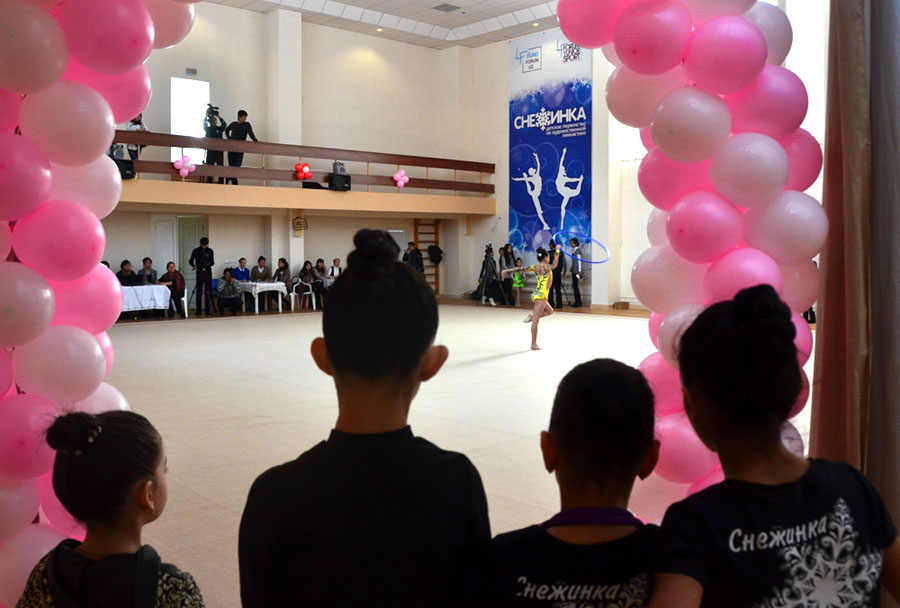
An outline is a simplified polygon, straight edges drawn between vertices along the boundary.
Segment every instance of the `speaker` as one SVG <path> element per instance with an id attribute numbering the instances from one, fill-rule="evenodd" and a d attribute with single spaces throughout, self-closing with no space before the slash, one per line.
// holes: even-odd
<path id="1" fill-rule="evenodd" d="M 351 179 L 349 175 L 335 174 L 334 173 L 329 175 L 328 186 L 329 190 L 342 191 L 349 191 L 351 188 Z"/>
<path id="2" fill-rule="evenodd" d="M 134 179 L 136 174 L 135 173 L 134 164 L 132 160 L 128 159 L 113 158 L 112 159 L 118 168 L 122 179 Z"/>

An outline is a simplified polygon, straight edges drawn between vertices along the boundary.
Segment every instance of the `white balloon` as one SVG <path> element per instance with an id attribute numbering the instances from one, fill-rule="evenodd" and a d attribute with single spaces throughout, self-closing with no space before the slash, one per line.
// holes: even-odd
<path id="1" fill-rule="evenodd" d="M 680 339 L 684 332 L 704 309 L 704 305 L 699 303 L 688 303 L 677 308 L 665 316 L 659 328 L 658 339 L 659 351 L 667 363 L 678 369 L 678 354 L 680 346 Z"/>
<path id="2" fill-rule="evenodd" d="M 39 396 L 64 406 L 83 400 L 97 390 L 105 375 L 106 359 L 101 347 L 91 334 L 80 328 L 60 325 L 50 327 L 35 340 L 15 349 L 13 353 L 14 373 L 17 385 L 25 392 Z"/>
<path id="3" fill-rule="evenodd" d="M 650 217 L 648 221 L 647 232 L 649 240 L 652 246 L 661 246 L 669 244 L 667 233 L 666 223 L 668 218 L 668 213 L 655 207 L 651 212 Z"/>
<path id="4" fill-rule="evenodd" d="M 115 162 L 105 153 L 86 165 L 79 167 L 51 164 L 53 180 L 48 200 L 64 200 L 77 203 L 89 209 L 101 220 L 114 210 L 120 201 L 122 189 L 122 179 Z"/>
<path id="5" fill-rule="evenodd" d="M 95 415 L 109 411 L 130 411 L 130 407 L 124 395 L 114 387 L 107 383 L 101 383 L 95 392 L 83 400 L 76 403 L 65 409 L 73 411 L 77 411 Z"/>
<path id="6" fill-rule="evenodd" d="M 757 25 L 765 36 L 768 49 L 767 63 L 774 65 L 782 65 L 792 46 L 793 34 L 792 27 L 786 14 L 778 7 L 760 0 L 743 17 Z"/>
<path id="7" fill-rule="evenodd" d="M 756 0 L 682 0 L 682 2 L 689 11 L 695 22 L 702 22 L 716 17 L 728 15 L 740 15 L 744 13 L 753 6 Z"/>
<path id="8" fill-rule="evenodd" d="M 689 86 L 674 90 L 664 97 L 655 111 L 651 128 L 653 140 L 661 151 L 672 160 L 683 163 L 697 163 L 712 157 L 728 139 L 732 127 L 731 113 L 726 103 L 718 96 L 695 87 Z"/>
<path id="9" fill-rule="evenodd" d="M 0 479 L 0 546 L 20 532 L 33 521 L 39 507 L 39 481 L 35 478 L 26 480 L 8 480 Z"/>
<path id="10" fill-rule="evenodd" d="M 703 280 L 708 265 L 689 263 L 679 256 L 668 246 L 658 246 L 644 251 L 634 264 L 631 276 L 632 286 L 639 301 L 650 310 L 664 315 L 684 304 L 704 301 Z"/>
<path id="11" fill-rule="evenodd" d="M 777 141 L 770 137 L 759 133 L 741 133 L 730 138 L 712 160 L 710 168 L 710 176 L 717 191 L 731 202 L 744 207 L 758 207 L 769 203 L 782 193 L 787 183 L 790 171 L 790 164 L 786 151 Z"/>
<path id="12" fill-rule="evenodd" d="M 615 118 L 624 124 L 637 128 L 649 127 L 659 104 L 669 92 L 687 85 L 688 79 L 681 65 L 661 75 L 644 75 L 638 73 L 623 65 L 614 71 L 607 81 L 606 94 L 608 108 Z"/>
<path id="13" fill-rule="evenodd" d="M 31 524 L 0 547 L 0 603 L 9 607 L 16 606 L 17 602 L 24 590 L 29 576 L 35 565 L 65 538 L 60 532 L 45 524 Z"/>
<path id="14" fill-rule="evenodd" d="M 22 345 L 33 340 L 49 327 L 55 311 L 55 299 L 51 288 L 45 279 L 31 269 L 18 262 L 0 262 L 0 347 L 14 347 Z"/>
<path id="15" fill-rule="evenodd" d="M 0 26 L 2 30 L 0 37 L 0 88 L 17 93 L 26 94 L 36 93 L 50 86 L 61 78 L 66 69 L 69 57 L 65 35 L 59 23 L 47 12 L 36 6 L 15 1 L 4 0 L 0 5 Z"/>
<path id="16" fill-rule="evenodd" d="M 819 253 L 824 245 L 828 232 L 828 218 L 822 206 L 813 198 L 803 193 L 795 191 L 786 191 L 769 205 L 748 211 L 745 217 L 747 243 L 771 256 L 778 264 L 793 265 L 809 260 Z"/>
<path id="17" fill-rule="evenodd" d="M 795 312 L 802 313 L 808 310 L 816 301 L 818 297 L 820 282 L 820 274 L 815 262 L 809 260 L 796 265 L 781 266 L 783 278 L 783 286 L 781 296 L 782 300 Z"/>

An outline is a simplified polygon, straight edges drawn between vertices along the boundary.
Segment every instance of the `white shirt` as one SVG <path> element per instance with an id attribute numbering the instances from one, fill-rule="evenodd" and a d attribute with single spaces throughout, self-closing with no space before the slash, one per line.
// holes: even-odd
<path id="1" fill-rule="evenodd" d="M 341 274 L 342 270 L 342 267 L 338 266 L 332 266 L 330 268 L 328 276 L 333 278 L 337 278 Z"/>
<path id="2" fill-rule="evenodd" d="M 143 121 L 136 124 L 129 121 L 127 128 L 128 131 L 149 131 Z M 137 150 L 138 148 L 136 144 L 130 144 L 127 146 L 129 150 Z"/>

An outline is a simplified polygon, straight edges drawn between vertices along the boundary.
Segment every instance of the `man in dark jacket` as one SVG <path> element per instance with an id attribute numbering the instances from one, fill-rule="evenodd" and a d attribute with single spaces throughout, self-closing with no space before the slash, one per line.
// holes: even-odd
<path id="1" fill-rule="evenodd" d="M 212 307 L 211 293 L 212 289 L 212 267 L 214 264 L 214 253 L 212 249 L 208 247 L 209 240 L 206 236 L 200 239 L 200 246 L 192 251 L 189 263 L 196 272 L 196 287 L 197 303 L 196 308 L 198 316 L 203 314 L 204 302 L 205 297 L 207 314 L 213 314 Z"/>
<path id="2" fill-rule="evenodd" d="M 251 125 L 247 120 L 248 113 L 244 110 L 239 110 L 237 117 L 237 121 L 230 123 L 225 130 L 225 135 L 227 139 L 245 141 L 248 135 L 255 142 L 258 140 L 254 133 Z M 242 164 L 244 152 L 228 152 L 228 164 L 232 167 L 240 167 Z M 239 181 L 235 178 L 228 178 L 225 182 L 237 185 Z"/>
<path id="3" fill-rule="evenodd" d="M 225 129 L 225 122 L 218 114 L 216 110 L 212 106 L 208 108 L 204 121 L 204 127 L 205 137 L 215 139 L 221 139 Z M 224 153 L 220 150 L 207 150 L 205 164 L 210 165 L 217 165 L 224 166 Z M 213 183 L 213 177 L 208 177 L 204 179 L 209 183 Z M 224 179 L 219 177 L 217 182 L 223 185 Z"/>
<path id="4" fill-rule="evenodd" d="M 416 247 L 415 242 L 410 241 L 408 244 L 408 248 L 403 255 L 402 261 L 409 264 L 419 272 L 424 274 L 425 270 L 422 254 Z"/>

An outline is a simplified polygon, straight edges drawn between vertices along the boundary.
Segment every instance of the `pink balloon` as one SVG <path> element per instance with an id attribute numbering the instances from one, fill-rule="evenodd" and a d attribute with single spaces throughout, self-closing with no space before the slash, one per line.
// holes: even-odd
<path id="1" fill-rule="evenodd" d="M 94 335 L 95 338 L 103 351 L 106 362 L 106 368 L 104 378 L 107 378 L 112 368 L 115 358 L 113 346 L 110 338 L 107 332 L 104 331 Z"/>
<path id="2" fill-rule="evenodd" d="M 651 311 L 666 314 L 683 304 L 703 301 L 703 279 L 706 266 L 688 262 L 679 256 L 668 246 L 661 246 L 645 250 L 634 264 L 631 275 L 633 289 L 639 301 Z"/>
<path id="3" fill-rule="evenodd" d="M 695 84 L 712 92 L 725 94 L 738 92 L 753 83 L 760 74 L 766 63 L 767 54 L 766 39 L 758 27 L 744 18 L 735 16 L 723 16 L 707 21 L 696 30 L 685 58 L 685 69 L 688 75 Z"/>
<path id="4" fill-rule="evenodd" d="M 154 27 L 154 38 L 153 45 L 156 50 L 170 47 L 176 44 L 186 37 L 192 27 L 195 16 L 194 4 L 173 2 L 172 0 L 143 0 L 144 5 L 149 11 Z"/>
<path id="5" fill-rule="evenodd" d="M 657 419 L 656 434 L 660 442 L 660 456 L 655 472 L 665 479 L 674 483 L 690 484 L 710 474 L 720 465 L 718 456 L 704 445 L 692 428 L 685 413 L 676 413 Z"/>
<path id="6" fill-rule="evenodd" d="M 33 479 L 17 481 L 0 479 L 0 545 L 6 542 L 31 524 L 38 512 L 39 504 L 39 486 L 38 481 Z"/>
<path id="7" fill-rule="evenodd" d="M 802 381 L 800 393 L 788 416 L 789 418 L 793 418 L 800 414 L 804 410 L 808 403 L 811 389 L 808 377 L 805 371 L 801 369 L 800 372 Z"/>
<path id="8" fill-rule="evenodd" d="M 669 158 L 660 149 L 655 148 L 646 155 L 641 163 L 638 174 L 638 184 L 643 195 L 652 205 L 664 211 L 668 211 L 685 195 L 696 190 L 713 190 L 709 175 L 710 162 L 688 164 L 680 163 Z"/>
<path id="9" fill-rule="evenodd" d="M 706 489 L 707 488 L 722 482 L 725 478 L 723 469 L 719 467 L 714 470 L 714 471 L 692 483 L 688 489 L 688 495 L 692 495 Z"/>
<path id="10" fill-rule="evenodd" d="M 640 135 L 641 141 L 645 148 L 648 152 L 654 150 L 656 146 L 655 142 L 653 142 L 651 129 L 649 127 L 640 129 Z"/>
<path id="11" fill-rule="evenodd" d="M 666 231 L 666 225 L 668 213 L 655 207 L 651 212 L 649 217 L 647 230 L 648 238 L 652 246 L 660 246 L 669 244 L 668 237 Z"/>
<path id="12" fill-rule="evenodd" d="M 71 166 L 81 166 L 89 163 L 106 152 L 112 142 L 115 126 L 112 111 L 103 96 L 88 85 L 76 82 L 67 81 L 58 83 L 36 94 L 27 96 L 21 107 L 20 126 L 22 133 L 40 148 L 52 163 Z"/>
<path id="13" fill-rule="evenodd" d="M 813 337 L 811 329 L 807 321 L 798 313 L 794 312 L 792 315 L 792 321 L 796 330 L 795 345 L 797 349 L 798 362 L 801 367 L 807 363 L 810 358 L 813 351 Z"/>
<path id="14" fill-rule="evenodd" d="M 51 164 L 53 179 L 48 200 L 65 200 L 84 206 L 100 219 L 110 214 L 118 204 L 122 191 L 122 178 L 115 163 L 108 155 L 101 155 L 91 162 L 81 167 L 72 167 Z"/>
<path id="15" fill-rule="evenodd" d="M 716 190 L 733 203 L 746 207 L 757 207 L 768 204 L 781 194 L 788 180 L 790 166 L 787 154 L 778 142 L 770 137 L 756 133 L 743 133 L 731 137 L 713 158 L 710 169 L 710 175 Z"/>
<path id="16" fill-rule="evenodd" d="M 0 88 L 17 93 L 35 93 L 50 86 L 60 78 L 65 70 L 69 55 L 67 48 L 66 39 L 60 26 L 50 14 L 33 5 L 20 2 L 0 1 L 0 22 L 3 28 L 3 34 L 0 38 Z"/>
<path id="17" fill-rule="evenodd" d="M 8 257 L 12 247 L 12 234 L 8 224 L 5 222 L 0 221 L 0 262 L 5 261 Z"/>
<path id="18" fill-rule="evenodd" d="M 190 157 L 186 155 L 184 155 L 183 157 L 182 155 L 181 161 L 183 165 L 189 165 L 190 163 Z"/>
<path id="19" fill-rule="evenodd" d="M 58 6 L 61 2 L 61 0 L 24 0 L 45 10 L 50 10 Z"/>
<path id="20" fill-rule="evenodd" d="M 140 0 L 66 0 L 59 13 L 58 19 L 65 32 L 72 55 L 85 67 L 102 73 L 121 74 L 135 68 L 146 60 L 153 48 L 154 28 L 150 13 Z"/>
<path id="21" fill-rule="evenodd" d="M 616 53 L 614 43 L 609 43 L 604 45 L 601 49 L 607 61 L 615 67 L 619 67 L 623 65 L 621 60 Z"/>
<path id="22" fill-rule="evenodd" d="M 130 411 L 130 406 L 123 394 L 114 387 L 106 383 L 102 383 L 95 392 L 83 400 L 70 406 L 71 411 L 76 411 L 83 412 L 95 415 L 110 411 Z"/>
<path id="23" fill-rule="evenodd" d="M 664 317 L 665 316 L 655 312 L 650 315 L 648 323 L 648 330 L 650 338 L 654 346 L 658 348 L 658 334 L 660 325 Z"/>
<path id="24" fill-rule="evenodd" d="M 808 107 L 808 98 L 806 89 L 799 77 L 792 72 L 779 66 L 767 65 L 754 83 L 746 89 L 726 98 L 733 117 L 733 129 L 734 133 L 747 132 L 757 132 L 779 139 L 792 133 L 800 127 L 806 115 Z"/>
<path id="25" fill-rule="evenodd" d="M 613 38 L 613 29 L 622 12 L 632 0 L 560 0 L 557 5 L 557 14 L 559 23 L 564 35 L 571 41 L 584 48 L 598 48 L 611 42 Z"/>
<path id="26" fill-rule="evenodd" d="M 795 455 L 801 458 L 805 457 L 805 449 L 802 436 L 794 425 L 787 421 L 783 425 L 781 431 L 781 441 L 786 448 Z"/>
<path id="27" fill-rule="evenodd" d="M 700 22 L 725 15 L 740 15 L 744 13 L 754 5 L 755 0 L 682 0 L 690 12 L 695 21 Z"/>
<path id="28" fill-rule="evenodd" d="M 42 397 L 60 405 L 66 405 L 80 401 L 94 392 L 103 380 L 106 367 L 106 359 L 100 346 L 91 334 L 79 328 L 67 326 L 55 326 L 49 328 L 35 340 L 14 350 L 13 360 L 16 383 L 24 392 Z"/>
<path id="29" fill-rule="evenodd" d="M 50 285 L 53 290 L 56 302 L 56 307 L 52 325 L 66 325 L 78 327 L 92 334 L 104 332 L 115 323 L 121 313 L 123 296 L 121 285 L 114 273 L 103 265 L 99 264 L 86 275 L 72 281 L 50 281 Z"/>
<path id="30" fill-rule="evenodd" d="M 84 524 L 77 521 L 62 504 L 58 498 L 53 487 L 51 472 L 40 477 L 39 481 L 40 493 L 40 508 L 48 523 L 68 538 L 78 537 L 83 540 L 86 532 Z"/>
<path id="31" fill-rule="evenodd" d="M 53 463 L 54 451 L 45 443 L 44 434 L 58 413 L 51 403 L 34 395 L 20 394 L 0 399 L 0 479 L 21 480 L 37 477 L 50 469 Z"/>
<path id="32" fill-rule="evenodd" d="M 0 348 L 0 395 L 5 395 L 14 384 L 13 382 L 14 376 L 12 358 L 9 352 L 4 348 Z"/>
<path id="33" fill-rule="evenodd" d="M 671 92 L 661 101 L 655 112 L 651 128 L 654 141 L 659 149 L 673 160 L 683 163 L 697 163 L 710 158 L 725 144 L 731 131 L 731 114 L 725 102 L 718 96 L 694 87 L 682 87 Z"/>
<path id="34" fill-rule="evenodd" d="M 790 266 L 781 266 L 783 281 L 782 299 L 793 311 L 802 313 L 808 310 L 818 298 L 820 279 L 818 268 L 813 261 L 806 261 L 799 264 Z"/>
<path id="35" fill-rule="evenodd" d="M 674 0 L 652 0 L 633 4 L 622 12 L 614 29 L 614 39 L 616 53 L 626 66 L 641 74 L 661 74 L 674 68 L 680 64 L 687 50 L 692 34 L 692 22 L 690 14 L 681 3 Z"/>
<path id="36" fill-rule="evenodd" d="M 17 223 L 13 235 L 13 246 L 20 260 L 26 265 L 50 279 L 61 281 L 74 280 L 92 271 L 99 264 L 105 248 L 105 233 L 99 220 L 87 209 L 69 201 L 50 201 Z"/>
<path id="37" fill-rule="evenodd" d="M 661 415 L 660 406 L 674 402 L 681 403 L 683 399 L 681 382 L 678 370 L 667 363 L 659 352 L 655 352 L 644 359 L 638 367 L 639 371 L 644 375 L 654 395 L 657 416 Z"/>
<path id="38" fill-rule="evenodd" d="M 748 244 L 767 253 L 780 264 L 789 265 L 799 264 L 812 258 L 822 250 L 828 234 L 829 222 L 823 207 L 813 198 L 800 192 L 786 191 L 766 207 L 750 209 L 745 216 L 746 228 L 746 239 Z"/>
<path id="39" fill-rule="evenodd" d="M 678 307 L 666 315 L 660 327 L 658 338 L 660 353 L 668 364 L 676 368 L 679 364 L 678 355 L 680 348 L 680 339 L 684 332 L 694 321 L 704 309 L 704 305 L 697 303 L 689 303 Z"/>
<path id="40" fill-rule="evenodd" d="M 44 524 L 33 524 L 28 526 L 0 548 L 0 603 L 12 608 L 24 591 L 28 579 L 34 567 L 42 558 L 59 544 L 64 538 L 57 530 Z"/>
<path id="41" fill-rule="evenodd" d="M 687 485 L 677 484 L 667 481 L 657 474 L 653 474 L 644 480 L 636 480 L 629 501 L 629 509 L 646 522 L 652 522 L 660 520 L 671 505 L 684 499 L 687 495 Z"/>
<path id="42" fill-rule="evenodd" d="M 710 303 L 733 299 L 737 293 L 743 289 L 763 284 L 771 285 L 779 294 L 782 289 L 782 278 L 780 269 L 775 261 L 763 252 L 749 247 L 745 247 L 730 252 L 712 264 L 707 271 L 703 283 L 706 297 Z"/>
<path id="43" fill-rule="evenodd" d="M 54 313 L 54 298 L 52 290 L 44 278 L 34 271 L 20 263 L 14 262 L 0 262 L 0 312 L 0 347 L 16 347 L 34 340 L 49 326 Z"/>
<path id="44" fill-rule="evenodd" d="M 189 170 L 185 168 L 182 168 L 178 170 L 181 177 L 187 177 L 189 174 Z"/>
<path id="45" fill-rule="evenodd" d="M 0 220 L 17 220 L 34 211 L 47 199 L 52 181 L 50 164 L 46 157 L 31 141 L 19 135 L 0 133 Z"/>
<path id="46" fill-rule="evenodd" d="M 739 246 L 743 240 L 744 224 L 742 214 L 736 207 L 713 192 L 697 191 L 687 195 L 670 211 L 666 225 L 668 240 L 673 250 L 686 260 L 697 263 L 710 263 Z"/>
<path id="47" fill-rule="evenodd" d="M 673 90 L 685 86 L 688 81 L 684 70 L 679 66 L 667 72 L 657 75 L 646 75 L 638 73 L 625 66 L 621 66 L 614 71 L 607 81 L 606 94 L 607 104 L 610 112 L 621 123 L 638 128 L 650 127 L 656 108 L 664 97 Z"/>
<path id="48" fill-rule="evenodd" d="M 783 11 L 775 5 L 764 2 L 756 2 L 751 9 L 744 14 L 745 18 L 759 27 L 765 37 L 767 45 L 767 63 L 774 65 L 782 65 L 792 46 L 793 32 L 789 19 Z"/>
<path id="49" fill-rule="evenodd" d="M 15 131 L 19 121 L 19 112 L 21 104 L 21 97 L 17 94 L 6 90 L 0 89 L 0 133 L 11 133 Z"/>
<path id="50" fill-rule="evenodd" d="M 62 80 L 79 82 L 92 87 L 102 95 L 111 108 L 115 123 L 124 123 L 142 112 L 146 107 L 151 95 L 151 81 L 149 72 L 145 65 L 140 65 L 122 74 L 107 74 L 87 69 L 72 58 Z"/>
<path id="51" fill-rule="evenodd" d="M 787 190 L 805 191 L 813 185 L 820 174 L 823 164 L 823 152 L 819 143 L 807 130 L 799 129 L 779 142 L 787 152 L 790 163 L 790 173 L 786 187 Z"/>

